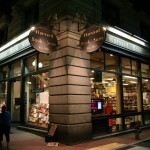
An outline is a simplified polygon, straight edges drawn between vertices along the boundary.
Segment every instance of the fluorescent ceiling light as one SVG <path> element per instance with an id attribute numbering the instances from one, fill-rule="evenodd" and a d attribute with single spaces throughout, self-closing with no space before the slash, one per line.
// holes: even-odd
<path id="1" fill-rule="evenodd" d="M 122 77 L 126 78 L 137 79 L 136 77 L 130 76 L 125 75 L 125 76 Z"/>
<path id="2" fill-rule="evenodd" d="M 94 78 L 90 78 L 90 80 L 94 80 Z"/>
<path id="3" fill-rule="evenodd" d="M 31 82 L 27 82 L 27 84 L 31 84 Z"/>
<path id="4" fill-rule="evenodd" d="M 131 83 L 135 83 L 136 84 L 138 82 L 134 81 L 128 81 Z"/>
<path id="5" fill-rule="evenodd" d="M 147 82 L 148 82 L 148 79 L 143 80 Z"/>
<path id="6" fill-rule="evenodd" d="M 124 85 L 128 85 L 130 84 L 124 83 L 122 84 Z"/>
<path id="7" fill-rule="evenodd" d="M 43 65 L 40 61 L 38 65 L 39 67 L 40 69 Z"/>
<path id="8" fill-rule="evenodd" d="M 106 29 L 111 32 L 119 35 L 125 38 L 137 43 L 143 46 L 148 47 L 149 47 L 145 42 L 139 39 L 134 36 L 131 35 L 133 34 L 126 32 L 126 34 L 124 30 L 124 32 L 118 29 L 108 26 L 107 25 Z M 128 34 L 127 35 L 127 33 L 128 33 Z"/>
<path id="9" fill-rule="evenodd" d="M 114 78 L 109 78 L 109 77 L 105 80 L 112 81 L 113 79 Z"/>
<path id="10" fill-rule="evenodd" d="M 101 82 L 104 83 L 108 83 L 110 82 L 104 81 Z"/>

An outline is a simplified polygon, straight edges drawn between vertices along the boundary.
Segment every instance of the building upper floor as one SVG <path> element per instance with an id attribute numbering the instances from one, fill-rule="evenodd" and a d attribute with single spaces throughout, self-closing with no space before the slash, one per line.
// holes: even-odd
<path id="1" fill-rule="evenodd" d="M 75 0 L 64 0 L 66 1 L 60 0 L 55 1 L 53 0 L 25 0 L 27 1 L 19 0 L 14 0 L 8 3 L 4 0 L 1 6 L 0 17 L 0 47 L 12 39 L 32 26 L 38 24 L 48 25 L 51 29 L 51 24 L 61 18 L 67 15 L 71 17 L 73 21 L 76 19 L 86 22 L 88 24 L 97 24 L 108 25 L 121 28 L 126 31 L 144 39 L 150 42 L 150 36 L 149 38 L 150 30 L 150 17 L 145 11 L 141 10 L 140 11 L 136 9 L 133 0 L 124 0 L 120 1 L 112 0 L 98 0 L 100 1 L 92 0 L 81 0 L 83 1 L 78 0 L 74 1 Z"/>

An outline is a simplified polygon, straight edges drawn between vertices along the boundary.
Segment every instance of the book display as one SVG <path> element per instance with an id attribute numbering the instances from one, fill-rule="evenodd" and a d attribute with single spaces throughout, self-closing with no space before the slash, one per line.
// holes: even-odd
<path id="1" fill-rule="evenodd" d="M 148 85 L 144 83 L 143 86 L 143 109 L 146 110 L 150 110 L 150 93 L 149 86 Z"/>
<path id="2" fill-rule="evenodd" d="M 47 127 L 47 126 L 49 122 L 49 104 L 45 104 L 41 103 L 42 104 L 32 104 L 30 110 L 29 109 L 29 114 L 28 123 L 34 125 L 42 126 L 43 127 Z"/>
<path id="3" fill-rule="evenodd" d="M 136 111 L 137 109 L 137 103 L 136 88 L 134 84 L 134 86 L 132 85 L 128 85 L 130 86 L 125 86 L 124 89 L 124 110 L 127 111 Z"/>

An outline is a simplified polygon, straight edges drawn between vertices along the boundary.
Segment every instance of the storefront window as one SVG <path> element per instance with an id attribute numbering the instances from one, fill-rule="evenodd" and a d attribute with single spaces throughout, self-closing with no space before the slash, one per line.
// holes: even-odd
<path id="1" fill-rule="evenodd" d="M 1 82 L 0 85 L 0 111 L 1 113 L 1 108 L 5 103 L 6 105 L 7 95 L 7 82 Z"/>
<path id="2" fill-rule="evenodd" d="M 137 89 L 138 81 L 136 77 L 128 76 L 124 75 L 123 78 L 123 89 L 124 105 L 124 111 L 137 111 L 137 91 L 138 93 Z"/>
<path id="3" fill-rule="evenodd" d="M 36 56 L 32 56 L 28 58 L 25 60 L 25 74 L 26 74 L 36 71 Z"/>
<path id="4" fill-rule="evenodd" d="M 150 79 L 142 79 L 142 84 L 143 98 L 143 109 L 146 110 L 150 110 Z"/>
<path id="5" fill-rule="evenodd" d="M 21 76 L 21 61 L 19 61 L 11 65 L 11 72 L 10 76 L 13 77 Z"/>
<path id="6" fill-rule="evenodd" d="M 6 66 L 7 67 L 2 67 L 0 70 L 0 80 L 4 80 L 8 78 L 8 67 Z"/>
<path id="7" fill-rule="evenodd" d="M 101 52 L 97 52 L 93 53 L 90 55 L 91 59 L 91 68 L 95 68 L 102 69 L 103 71 L 104 67 L 104 52 L 100 51 Z"/>
<path id="8" fill-rule="evenodd" d="M 47 54 L 39 53 L 39 55 L 38 62 L 39 60 L 38 66 L 38 70 L 39 70 L 49 67 L 49 54 Z"/>
<path id="9" fill-rule="evenodd" d="M 137 67 L 137 62 L 133 60 L 126 58 L 122 58 L 122 73 L 132 75 L 137 75 L 138 74 Z"/>
<path id="10" fill-rule="evenodd" d="M 106 68 L 105 66 L 106 70 L 110 71 L 117 72 L 119 71 L 118 58 L 116 55 L 107 53 L 105 55 L 106 61 L 105 62 Z"/>
<path id="11" fill-rule="evenodd" d="M 120 88 L 118 88 L 119 84 L 118 86 L 117 82 L 119 79 L 118 75 L 114 74 L 107 73 L 94 70 L 91 70 L 91 75 L 94 75 L 90 77 L 91 81 L 91 110 L 93 115 L 97 114 L 100 116 L 106 116 L 118 114 L 121 114 L 120 107 L 120 96 L 119 92 Z M 107 122 L 108 129 L 112 128 L 111 129 L 113 132 L 119 130 L 117 129 L 121 129 L 122 124 L 121 122 L 122 122 L 121 118 L 108 118 L 104 121 Z M 106 124 L 105 125 L 106 127 Z"/>
<path id="12" fill-rule="evenodd" d="M 26 77 L 25 84 L 25 89 L 27 100 L 27 106 L 26 111 L 27 109 L 26 116 L 27 116 L 26 120 L 27 124 L 33 125 L 36 126 L 44 127 L 48 127 L 49 119 L 49 83 L 48 72 L 44 73 L 43 73 L 31 76 Z"/>
<path id="13" fill-rule="evenodd" d="M 145 77 L 148 78 L 146 77 L 150 78 L 150 69 L 149 65 L 143 64 L 141 64 L 141 69 L 142 77 Z"/>

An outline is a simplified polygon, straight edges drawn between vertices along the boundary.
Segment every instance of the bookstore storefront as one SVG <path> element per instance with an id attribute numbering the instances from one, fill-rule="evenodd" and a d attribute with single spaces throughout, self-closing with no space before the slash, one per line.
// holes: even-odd
<path id="1" fill-rule="evenodd" d="M 118 30 L 113 32 L 112 28 L 106 28 L 106 38 L 100 49 L 88 54 L 89 58 L 84 58 L 84 56 L 79 56 L 74 59 L 78 59 L 83 57 L 85 61 L 91 63 L 82 63 L 90 66 L 79 66 L 79 64 L 72 65 L 68 63 L 73 63 L 73 55 L 80 54 L 76 51 L 81 51 L 75 44 L 72 46 L 75 53 L 71 56 L 67 55 L 64 60 L 64 56 L 63 50 L 68 51 L 72 49 L 67 45 L 54 52 L 61 51 L 59 54 L 60 55 L 59 59 L 56 59 L 56 67 L 52 70 L 54 71 L 60 68 L 57 65 L 64 65 L 65 71 L 60 70 L 57 72 L 64 75 L 59 76 L 61 79 L 56 81 L 56 88 L 50 85 L 50 67 L 49 54 L 38 52 L 34 49 L 31 46 L 28 39 L 29 31 L 27 32 L 26 36 L 10 46 L 1 50 L 0 55 L 0 106 L 6 104 L 8 109 L 11 113 L 12 117 L 12 122 L 19 122 L 23 125 L 27 125 L 34 128 L 40 127 L 47 129 L 48 127 L 50 115 L 50 87 L 55 88 L 53 99 L 55 96 L 60 107 L 53 107 L 53 117 L 57 117 L 55 122 L 54 118 L 52 123 L 57 123 L 60 130 L 66 130 L 68 133 L 68 126 L 74 126 L 75 130 L 77 125 L 89 123 L 92 127 L 93 134 L 103 134 L 121 131 L 131 129 L 133 129 L 136 122 L 140 121 L 142 126 L 150 125 L 150 120 L 149 116 L 150 110 L 150 60 L 149 62 L 150 54 L 149 49 L 145 41 L 134 42 L 139 39 L 130 36 L 126 37 L 119 35 L 116 31 L 122 32 Z M 82 110 L 74 109 L 77 105 L 80 106 L 80 102 L 82 99 L 78 99 L 72 98 L 69 105 L 68 100 L 64 99 L 67 103 L 58 102 L 58 100 L 62 100 L 64 96 L 79 96 L 81 93 L 69 93 L 68 90 L 70 86 L 74 86 L 76 89 L 80 87 L 90 89 L 88 93 L 84 93 L 84 91 L 80 89 L 76 90 L 82 92 L 80 98 L 84 96 L 92 101 L 82 103 Z M 80 83 L 77 85 L 71 83 L 62 83 L 63 77 L 68 77 L 68 76 L 76 82 L 77 78 L 84 77 L 84 84 Z M 89 76 L 81 75 L 77 75 L 81 72 L 83 73 L 85 69 L 89 72 Z M 73 74 L 68 74 L 69 66 L 74 67 Z M 68 86 L 67 92 L 58 88 Z M 66 119 L 68 116 L 76 118 L 77 119 Z M 67 107 L 69 111 L 69 116 L 65 111 Z M 77 67 L 80 67 L 80 72 L 76 72 Z M 66 124 L 66 128 L 60 129 L 59 127 L 64 127 Z M 88 133 L 91 126 L 87 125 L 89 127 L 87 131 Z M 85 120 L 85 116 L 90 119 Z M 77 121 L 81 119 L 81 123 Z M 80 115 L 80 118 L 75 116 Z M 55 75 L 56 79 L 58 75 Z M 56 96 L 55 92 L 58 92 Z M 60 108 L 60 112 L 57 109 Z M 73 121 L 70 124 L 69 121 Z M 81 131 L 84 128 L 80 128 Z M 60 81 L 61 85 L 58 84 Z M 128 35 L 124 33 L 123 35 Z M 62 111 L 61 109 L 65 107 Z"/>

